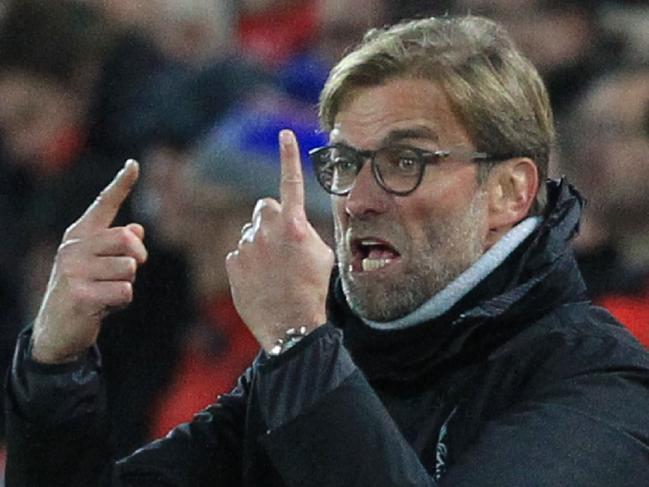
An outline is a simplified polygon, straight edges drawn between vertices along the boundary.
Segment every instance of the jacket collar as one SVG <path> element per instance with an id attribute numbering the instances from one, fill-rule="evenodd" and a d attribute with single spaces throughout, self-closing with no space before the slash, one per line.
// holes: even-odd
<path id="1" fill-rule="evenodd" d="M 370 327 L 352 313 L 345 300 L 338 277 L 334 275 L 329 303 L 330 320 L 344 331 L 345 343 L 355 360 L 371 381 L 408 382 L 428 377 L 449 361 L 464 363 L 475 362 L 512 335 L 524 329 L 552 308 L 564 303 L 585 299 L 585 288 L 568 243 L 578 230 L 579 218 L 584 201 L 577 191 L 564 180 L 548 182 L 548 203 L 543 221 L 529 237 L 509 255 L 507 259 L 445 313 L 436 318 L 406 329 L 377 330 Z"/>
<path id="2" fill-rule="evenodd" d="M 401 329 L 411 327 L 423 322 L 432 320 L 444 314 L 450 309 L 483 280 L 491 274 L 535 229 L 541 220 L 538 216 L 528 218 L 518 224 L 507 233 L 472 265 L 455 279 L 444 289 L 435 295 L 416 310 L 403 317 L 387 322 L 375 322 L 361 318 L 371 328 L 387 330 L 392 329 Z"/>

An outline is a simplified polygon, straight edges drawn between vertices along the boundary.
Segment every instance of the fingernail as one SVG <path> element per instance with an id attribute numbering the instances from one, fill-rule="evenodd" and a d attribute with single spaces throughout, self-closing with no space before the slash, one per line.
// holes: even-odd
<path id="1" fill-rule="evenodd" d="M 281 144 L 286 147 L 290 145 L 293 141 L 293 135 L 291 131 L 287 129 L 284 129 L 279 132 L 279 138 L 280 144 Z"/>
<path id="2" fill-rule="evenodd" d="M 133 159 L 128 159 L 125 164 L 124 167 L 126 169 L 127 169 L 136 164 L 136 161 Z"/>

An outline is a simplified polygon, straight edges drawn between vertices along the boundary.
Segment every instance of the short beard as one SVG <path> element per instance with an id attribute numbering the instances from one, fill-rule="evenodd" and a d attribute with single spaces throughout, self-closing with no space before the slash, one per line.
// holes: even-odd
<path id="1" fill-rule="evenodd" d="M 347 301 L 354 313 L 370 321 L 387 322 L 400 318 L 414 311 L 444 288 L 481 257 L 484 251 L 484 241 L 480 234 L 481 223 L 484 217 L 481 203 L 485 194 L 479 190 L 469 208 L 459 216 L 454 215 L 429 227 L 424 243 L 414 243 L 410 261 L 403 275 L 396 281 L 378 281 L 368 286 L 363 286 L 353 280 L 348 265 L 339 264 L 343 291 Z M 340 256 L 344 243 L 339 238 L 338 251 Z"/>

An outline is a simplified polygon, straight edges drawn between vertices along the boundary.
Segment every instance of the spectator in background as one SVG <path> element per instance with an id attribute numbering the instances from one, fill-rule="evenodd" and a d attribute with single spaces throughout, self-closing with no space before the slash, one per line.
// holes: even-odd
<path id="1" fill-rule="evenodd" d="M 290 131 L 282 132 L 282 201 L 263 200 L 227 261 L 232 292 L 248 326 L 269 356 L 255 363 L 232 392 L 162 440 L 115 464 L 113 482 L 130 484 L 211 485 L 217 480 L 228 485 L 438 485 L 519 485 L 531 479 L 545 485 L 636 485 L 647 476 L 647 353 L 602 310 L 584 303 L 584 286 L 567 245 L 578 223 L 582 199 L 566 182 L 551 182 L 539 192 L 553 135 L 551 110 L 541 80 L 498 26 L 482 18 L 450 18 L 401 25 L 374 35 L 336 66 L 323 92 L 321 118 L 333 145 L 313 153 L 322 187 L 337 195 L 333 200 L 341 281 L 335 278 L 326 313 L 325 297 L 333 255 L 306 220 L 298 148 Z M 105 447 L 100 400 L 92 406 L 100 375 L 92 352 L 85 354 L 100 324 L 94 315 L 119 297 L 96 293 L 82 303 L 87 313 L 71 307 L 81 295 L 72 293 L 62 302 L 46 297 L 30 351 L 28 333 L 22 336 L 11 381 L 12 441 L 10 479 L 19 485 L 95 484 L 113 465 Z M 81 239 L 54 276 L 80 259 L 98 262 L 89 247 L 97 240 L 110 244 L 115 235 L 132 235 L 120 255 L 142 263 L 141 230 L 106 228 L 138 176 L 136 164 L 130 164 L 65 238 Z M 92 279 L 107 278 L 127 290 L 136 269 L 121 270 L 122 259 L 114 259 L 112 269 L 92 273 L 69 269 L 82 282 L 102 292 Z M 61 416 L 79 432 L 72 436 L 60 423 Z M 34 360 L 53 366 L 46 378 Z M 53 279 L 51 293 L 70 291 Z M 45 459 L 62 437 L 70 441 Z M 51 339 L 69 329 L 71 341 Z M 119 296 L 120 304 L 130 301 L 130 293 Z"/>
<path id="2" fill-rule="evenodd" d="M 488 13 L 503 21 L 544 73 L 557 111 L 565 114 L 583 86 L 621 51 L 607 49 L 611 33 L 619 48 L 636 39 L 623 58 L 635 62 L 644 53 L 641 16 L 619 2 L 591 2 L 586 10 L 581 1 L 555 2 L 544 0 L 451 1 L 315 0 L 84 0 L 102 13 L 103 18 L 71 1 L 0 1 L 0 8 L 22 4 L 26 19 L 0 51 L 4 66 L 31 64 L 30 73 L 2 69 L 0 117 L 8 117 L 0 141 L 11 155 L 0 156 L 0 218 L 5 229 L 0 257 L 0 309 L 2 316 L 5 363 L 19 322 L 29 307 L 15 290 L 21 288 L 26 296 L 40 295 L 53 247 L 65 224 L 77 216 L 80 202 L 91 198 L 124 157 L 145 155 L 143 173 L 157 179 L 161 173 L 176 174 L 194 173 L 200 161 L 181 162 L 199 153 L 215 167 L 212 157 L 229 157 L 246 167 L 273 143 L 278 126 L 293 125 L 307 150 L 318 138 L 309 122 L 320 89 L 331 64 L 368 27 L 403 18 L 450 11 Z M 117 339 L 137 350 L 145 336 L 161 331 L 159 341 L 147 357 L 149 370 L 141 377 L 128 378 L 147 382 L 137 397 L 116 402 L 117 415 L 132 417 L 133 424 L 124 423 L 119 441 L 127 451 L 145 437 L 147 404 L 164 385 L 184 326 L 191 321 L 189 279 L 196 280 L 199 322 L 210 323 L 195 333 L 203 337 L 207 328 L 211 343 L 221 343 L 193 365 L 208 366 L 220 357 L 213 350 L 234 351 L 217 338 L 235 329 L 227 304 L 212 306 L 212 297 L 220 295 L 220 277 L 206 271 L 212 258 L 207 237 L 175 245 L 174 253 L 153 248 L 177 242 L 168 236 L 147 235 L 152 256 L 139 280 L 136 305 L 140 310 L 114 320 L 127 325 L 104 328 L 103 343 Z M 157 188 L 168 212 L 176 211 L 182 225 L 222 232 L 208 223 L 208 216 L 221 225 L 238 220 L 235 199 L 217 204 L 189 178 L 175 200 L 169 187 Z M 112 398 L 138 388 L 121 379 L 131 367 L 146 369 L 131 361 L 141 355 L 104 345 Z M 642 283 L 643 268 L 624 264 L 615 265 L 627 283 Z M 146 277 L 160 274 L 159 266 L 167 267 L 173 288 Z M 178 252 L 194 252 L 190 264 L 193 273 L 188 277 Z M 130 322 L 152 323 L 151 308 L 161 315 L 155 331 Z M 205 214 L 183 224 L 184 217 L 203 208 Z M 600 225 L 607 244 L 610 230 L 605 222 Z M 155 201 L 150 200 L 145 210 L 155 214 Z M 213 331 L 216 322 L 224 323 L 222 331 Z M 595 259 L 610 266 L 611 259 Z M 230 344 L 239 340 L 228 334 Z M 596 185 L 590 195 L 600 194 Z M 170 296 L 180 296 L 178 305 Z"/>
<path id="3" fill-rule="evenodd" d="M 89 11 L 61 3 L 25 1 L 5 3 L 6 10 L 0 20 L 0 136 L 3 145 L 0 154 L 0 225 L 3 231 L 3 241 L 0 251 L 0 275 L 8 292 L 4 294 L 3 308 L 9 307 L 17 321 L 2 327 L 2 343 L 8 342 L 17 332 L 16 327 L 32 315 L 31 289 L 38 286 L 38 293 L 42 292 L 47 276 L 47 270 L 40 277 L 34 267 L 39 255 L 51 251 L 47 258 L 52 256 L 60 233 L 56 233 L 83 204 L 104 182 L 102 174 L 108 177 L 115 167 L 99 157 L 84 150 L 87 135 L 85 115 L 91 102 L 93 81 L 98 77 L 97 60 L 106 44 L 105 32 L 97 22 L 86 28 L 81 26 L 82 20 Z M 10 349 L 3 348 L 0 363 L 4 374 L 11 355 Z M 72 180 L 76 180 L 73 193 L 69 185 Z"/>
<path id="4" fill-rule="evenodd" d="M 346 50 L 357 44 L 365 31 L 372 27 L 380 27 L 387 22 L 388 14 L 385 0 L 315 0 L 313 4 L 313 10 L 317 15 L 317 23 L 312 33 L 311 42 L 292 55 L 287 57 L 278 69 L 277 80 L 279 86 L 292 96 L 313 105 L 317 104 L 320 90 L 326 79 L 330 69 Z"/>
<path id="5" fill-rule="evenodd" d="M 158 7 L 156 20 L 147 29 L 150 37 L 169 63 L 163 70 L 140 85 L 134 96 L 133 116 L 120 122 L 128 127 L 127 132 L 135 144 L 146 146 L 148 152 L 159 150 L 181 151 L 188 149 L 208 132 L 215 123 L 242 100 L 261 86 L 270 84 L 270 76 L 243 57 L 233 37 L 237 19 L 237 13 L 232 3 L 208 0 L 156 0 Z"/>
<path id="6" fill-rule="evenodd" d="M 243 50 L 249 58 L 272 69 L 275 69 L 308 47 L 312 41 L 318 22 L 316 5 L 317 0 L 242 0 L 239 4 L 239 17 L 237 23 L 237 32 Z"/>
<path id="7" fill-rule="evenodd" d="M 4 258 L 3 278 L 8 276 L 21 292 L 23 323 L 36 312 L 34 296 L 41 294 L 46 285 L 49 264 L 65 228 L 107 182 L 120 163 L 106 147 L 118 139 L 111 139 L 105 144 L 96 144 L 96 98 L 114 40 L 112 32 L 94 10 L 85 5 L 70 1 L 21 0 L 10 3 L 0 27 L 0 125 L 6 155 L 0 168 L 5 192 L 0 196 L 11 203 L 11 214 L 5 215 Z M 178 335 L 191 311 L 188 305 L 188 286 L 183 260 L 164 249 L 157 247 L 153 238 L 149 262 L 138 282 L 139 296 L 133 308 L 110 320 L 99 340 L 103 354 L 118 450 L 129 451 L 148 439 L 148 405 L 166 382 L 176 354 Z M 126 208 L 123 216 L 127 217 L 131 209 Z M 168 276 L 159 282 L 161 272 Z M 6 330 L 10 337 L 16 330 Z M 134 367 L 140 372 L 131 374 Z"/>
<path id="8" fill-rule="evenodd" d="M 639 65 L 649 63 L 649 4 L 644 0 L 618 0 L 616 1 L 601 1 L 602 6 L 599 10 L 600 22 L 607 35 L 612 37 L 620 47 L 620 58 L 623 63 L 629 65 Z"/>
<path id="9" fill-rule="evenodd" d="M 612 48 L 612 39 L 604 35 L 600 27 L 596 5 L 592 2 L 588 4 L 579 0 L 558 1 L 552 0 L 457 0 L 455 10 L 468 11 L 496 19 L 505 26 L 519 46 L 538 68 L 546 83 L 557 118 L 562 118 L 569 110 L 570 106 L 587 84 L 605 69 L 609 69 L 615 64 L 618 51 Z"/>
<path id="10" fill-rule="evenodd" d="M 142 136 L 144 130 L 139 127 L 144 123 L 139 112 L 138 96 L 140 92 L 152 89 L 152 80 L 160 73 L 167 70 L 170 62 L 152 39 L 152 30 L 156 24 L 158 5 L 158 0 L 141 1 L 137 0 L 84 0 L 101 14 L 101 22 L 110 30 L 111 36 L 110 45 L 101 63 L 101 75 L 95 87 L 93 103 L 89 115 L 89 143 L 94 149 L 115 161 L 121 161 L 128 157 L 139 157 L 147 145 L 148 140 Z"/>
<path id="11" fill-rule="evenodd" d="M 145 2 L 134 0 L 88 0 L 104 14 L 118 34 L 106 65 L 96 109 L 95 123 L 97 140 L 117 160 L 138 156 L 155 146 L 168 147 L 175 150 L 187 148 L 208 130 L 214 122 L 256 85 L 267 80 L 266 74 L 241 58 L 234 35 L 238 15 L 233 3 L 213 0 L 152 0 Z"/>
<path id="12" fill-rule="evenodd" d="M 223 264 L 226 253 L 240 238 L 239 228 L 246 220 L 256 198 L 276 193 L 277 180 L 276 134 L 283 127 L 292 126 L 302 141 L 303 160 L 308 160 L 306 151 L 325 142 L 316 122 L 315 109 L 318 93 L 331 65 L 343 49 L 357 42 L 369 26 L 380 24 L 384 12 L 382 0 L 363 1 L 362 15 L 349 17 L 348 10 L 359 7 L 358 1 L 320 0 L 316 10 L 319 27 L 309 48 L 284 61 L 277 74 L 275 87 L 266 83 L 262 89 L 250 90 L 246 98 L 235 103 L 225 116 L 217 119 L 209 134 L 198 141 L 191 150 L 176 150 L 167 146 L 151 152 L 144 162 L 144 175 L 140 198 L 141 207 L 145 210 L 145 219 L 160 230 L 165 240 L 188 255 L 195 289 L 198 313 L 196 326 L 189 335 L 171 388 L 159 403 L 154 425 L 154 436 L 161 436 L 178 423 L 189 420 L 194 413 L 214 400 L 216 394 L 227 392 L 259 348 L 233 308 Z M 331 236 L 329 221 L 329 201 L 316 186 L 310 167 L 306 167 L 310 214 L 326 236 Z M 287 23 L 284 27 L 276 24 L 269 29 L 289 29 L 294 10 L 280 14 Z M 255 14 L 267 7 L 261 5 L 249 6 Z"/>
<path id="13" fill-rule="evenodd" d="M 580 237 L 576 241 L 578 260 L 592 297 L 607 308 L 632 330 L 645 345 L 649 347 L 649 219 L 649 196 L 647 192 L 649 177 L 649 139 L 644 131 L 646 108 L 649 104 L 649 69 L 639 68 L 623 70 L 605 76 L 592 86 L 577 105 L 571 127 L 565 138 L 566 156 L 563 168 L 576 183 L 584 189 L 590 203 L 586 208 Z"/>

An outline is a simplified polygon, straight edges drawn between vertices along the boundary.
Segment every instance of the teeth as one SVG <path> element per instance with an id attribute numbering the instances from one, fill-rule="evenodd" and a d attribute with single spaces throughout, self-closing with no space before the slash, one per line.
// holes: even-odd
<path id="1" fill-rule="evenodd" d="M 388 258 L 384 259 L 376 259 L 364 258 L 361 262 L 363 272 L 364 271 L 372 271 L 380 269 L 384 267 L 389 264 L 393 260 Z"/>

